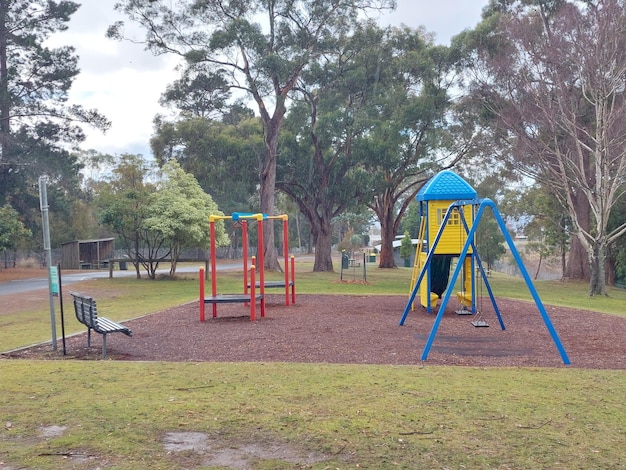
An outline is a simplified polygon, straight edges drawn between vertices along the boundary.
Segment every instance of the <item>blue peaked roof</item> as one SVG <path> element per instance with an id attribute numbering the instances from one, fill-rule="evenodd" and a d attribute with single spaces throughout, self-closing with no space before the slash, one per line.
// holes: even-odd
<path id="1" fill-rule="evenodd" d="M 447 200 L 454 201 L 466 199 L 475 199 L 477 196 L 477 192 L 463 179 L 455 173 L 449 170 L 443 170 L 428 181 L 421 189 L 416 197 L 416 201 L 443 200 Z"/>

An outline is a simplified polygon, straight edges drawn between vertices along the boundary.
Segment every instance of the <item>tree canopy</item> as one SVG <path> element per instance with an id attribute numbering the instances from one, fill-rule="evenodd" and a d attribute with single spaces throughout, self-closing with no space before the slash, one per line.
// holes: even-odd
<path id="1" fill-rule="evenodd" d="M 0 252 L 9 249 L 18 249 L 19 243 L 32 235 L 30 231 L 26 228 L 20 219 L 16 210 L 8 204 L 6 204 L 0 208 Z"/>
<path id="2" fill-rule="evenodd" d="M 563 1 L 494 1 L 486 11 L 484 25 L 463 36 L 474 49 L 473 78 L 472 90 L 480 96 L 484 105 L 495 117 L 502 136 L 508 141 L 517 169 L 550 186 L 568 212 L 578 241 L 587 253 L 590 269 L 590 295 L 606 294 L 604 269 L 608 244 L 626 233 L 626 222 L 608 230 L 611 210 L 625 193 L 626 165 L 626 102 L 623 97 L 626 85 L 626 6 L 622 0 L 599 0 L 585 2 Z"/>
<path id="3" fill-rule="evenodd" d="M 0 203 L 10 202 L 25 219 L 25 223 L 31 227 L 38 224 L 35 214 L 38 203 L 37 195 L 32 193 L 37 177 L 46 173 L 53 184 L 61 184 L 68 188 L 76 185 L 78 167 L 75 157 L 67 150 L 85 138 L 80 123 L 87 123 L 104 130 L 110 123 L 96 111 L 67 103 L 68 92 L 79 71 L 73 47 L 65 46 L 55 48 L 46 46 L 46 42 L 52 34 L 66 29 L 71 16 L 80 5 L 71 1 L 33 0 L 7 0 L 0 2 Z"/>
<path id="4" fill-rule="evenodd" d="M 223 215 L 210 195 L 204 192 L 193 175 L 185 172 L 175 160 L 170 160 L 161 168 L 162 178 L 151 198 L 148 218 L 144 222 L 144 226 L 148 231 L 160 233 L 168 244 L 171 262 L 170 275 L 175 275 L 177 263 L 183 249 L 188 248 L 208 248 L 210 239 L 209 215 Z M 216 229 L 216 245 L 227 245 L 229 241 L 225 234 L 223 226 L 219 225 Z"/>
<path id="5" fill-rule="evenodd" d="M 144 41 L 148 49 L 158 54 L 173 53 L 185 57 L 188 77 L 203 76 L 222 83 L 226 89 L 243 91 L 255 104 L 264 128 L 264 154 L 259 174 L 261 211 L 270 215 L 274 212 L 278 139 L 293 89 L 303 72 L 312 64 L 334 47 L 335 42 L 350 32 L 363 12 L 396 6 L 394 0 L 338 0 L 331 2 L 320 0 L 223 1 L 219 0 L 177 2 L 174 8 L 170 2 L 160 0 L 124 0 L 115 6 L 131 19 L 144 27 L 146 34 Z M 274 232 L 267 226 L 264 235 L 266 267 L 272 269 L 278 266 L 277 253 L 274 247 Z M 123 37 L 123 22 L 109 28 L 110 37 Z"/>
<path id="6" fill-rule="evenodd" d="M 281 139 L 278 187 L 296 201 L 311 224 L 316 245 L 315 270 L 332 270 L 330 221 L 344 211 L 367 207 L 378 216 L 381 225 L 382 245 L 380 267 L 395 267 L 392 244 L 407 205 L 425 181 L 437 170 L 452 164 L 464 153 L 440 147 L 442 131 L 447 127 L 446 111 L 451 106 L 447 91 L 454 81 L 448 79 L 454 63 L 446 48 L 433 45 L 423 31 L 406 28 L 381 28 L 370 22 L 362 22 L 351 36 L 338 41 L 334 52 L 303 73 L 296 88 L 300 99 L 294 103 L 285 127 L 290 132 Z"/>
<path id="7" fill-rule="evenodd" d="M 204 117 L 190 117 L 171 122 L 155 119 L 155 132 L 150 143 L 157 162 L 162 165 L 172 159 L 177 160 L 185 171 L 195 176 L 204 191 L 211 194 L 215 201 L 225 213 L 258 211 L 258 205 L 251 207 L 251 197 L 256 191 L 260 161 L 263 153 L 263 143 L 262 126 L 257 118 L 247 117 L 229 122 L 219 121 Z"/>
<path id="8" fill-rule="evenodd" d="M 145 269 L 150 279 L 154 279 L 159 263 L 166 259 L 172 262 L 170 272 L 174 276 L 179 255 L 184 248 L 207 248 L 209 241 L 209 215 L 220 213 L 211 196 L 203 191 L 195 178 L 184 171 L 176 161 L 172 160 L 164 164 L 159 175 L 155 174 L 153 166 L 140 155 L 125 154 L 120 156 L 108 182 L 99 185 L 96 200 L 99 210 L 99 216 L 102 223 L 109 227 L 117 234 L 126 253 L 134 265 L 138 279 L 140 275 L 140 266 Z M 223 227 L 218 226 L 216 244 L 228 243 Z"/>

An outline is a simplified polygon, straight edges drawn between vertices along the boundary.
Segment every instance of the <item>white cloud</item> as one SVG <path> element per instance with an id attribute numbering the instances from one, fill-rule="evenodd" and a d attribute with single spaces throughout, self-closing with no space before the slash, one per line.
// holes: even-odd
<path id="1" fill-rule="evenodd" d="M 106 134 L 90 130 L 86 147 L 109 153 L 120 153 L 131 152 L 127 144 L 145 147 L 140 153 L 147 154 L 147 146 L 152 130 L 152 118 L 163 110 L 157 102 L 166 83 L 176 78 L 172 73 L 166 80 L 167 70 L 141 70 L 128 67 L 119 68 L 108 73 L 96 74 L 88 72 L 82 73 L 75 82 L 72 91 L 73 100 L 88 108 L 96 108 L 113 122 Z"/>
<path id="2" fill-rule="evenodd" d="M 83 0 L 82 5 L 73 17 L 68 30 L 54 37 L 51 43 L 55 45 L 73 45 L 78 53 L 81 72 L 71 90 L 70 101 L 88 108 L 96 108 L 113 122 L 111 129 L 105 134 L 86 127 L 87 139 L 83 145 L 83 149 L 93 149 L 105 153 L 139 153 L 149 155 L 149 139 L 152 132 L 152 120 L 157 113 L 166 112 L 157 103 L 166 86 L 178 76 L 174 70 L 179 60 L 172 56 L 154 56 L 140 45 L 129 42 L 119 42 L 105 38 L 106 29 L 116 21 L 125 19 L 113 10 L 113 2 L 100 0 Z M 382 17 L 380 22 L 397 25 L 404 24 L 411 27 L 425 26 L 426 30 L 435 33 L 437 42 L 447 44 L 452 36 L 468 28 L 473 28 L 480 19 L 481 10 L 489 0 L 398 0 L 397 10 Z M 142 31 L 127 23 L 126 33 L 141 37 Z"/>

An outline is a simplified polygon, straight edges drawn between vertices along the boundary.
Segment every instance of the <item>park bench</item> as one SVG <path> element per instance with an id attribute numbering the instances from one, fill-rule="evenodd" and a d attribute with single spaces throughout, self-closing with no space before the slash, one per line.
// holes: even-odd
<path id="1" fill-rule="evenodd" d="M 103 335 L 102 358 L 106 360 L 106 335 L 110 333 L 120 332 L 128 336 L 132 336 L 132 332 L 129 328 L 106 318 L 98 316 L 96 302 L 94 298 L 77 293 L 69 293 L 72 294 L 75 313 L 77 320 L 88 328 L 87 345 L 91 348 L 91 330 Z"/>

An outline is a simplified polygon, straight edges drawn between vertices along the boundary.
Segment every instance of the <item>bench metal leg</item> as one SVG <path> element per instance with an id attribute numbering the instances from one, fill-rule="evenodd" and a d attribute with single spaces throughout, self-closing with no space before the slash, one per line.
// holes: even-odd
<path id="1" fill-rule="evenodd" d="M 106 359 L 107 355 L 106 354 L 106 333 L 102 335 L 103 337 L 102 357 L 102 359 Z"/>
<path id="2" fill-rule="evenodd" d="M 91 347 L 91 328 L 88 327 L 87 345 L 89 347 Z"/>

